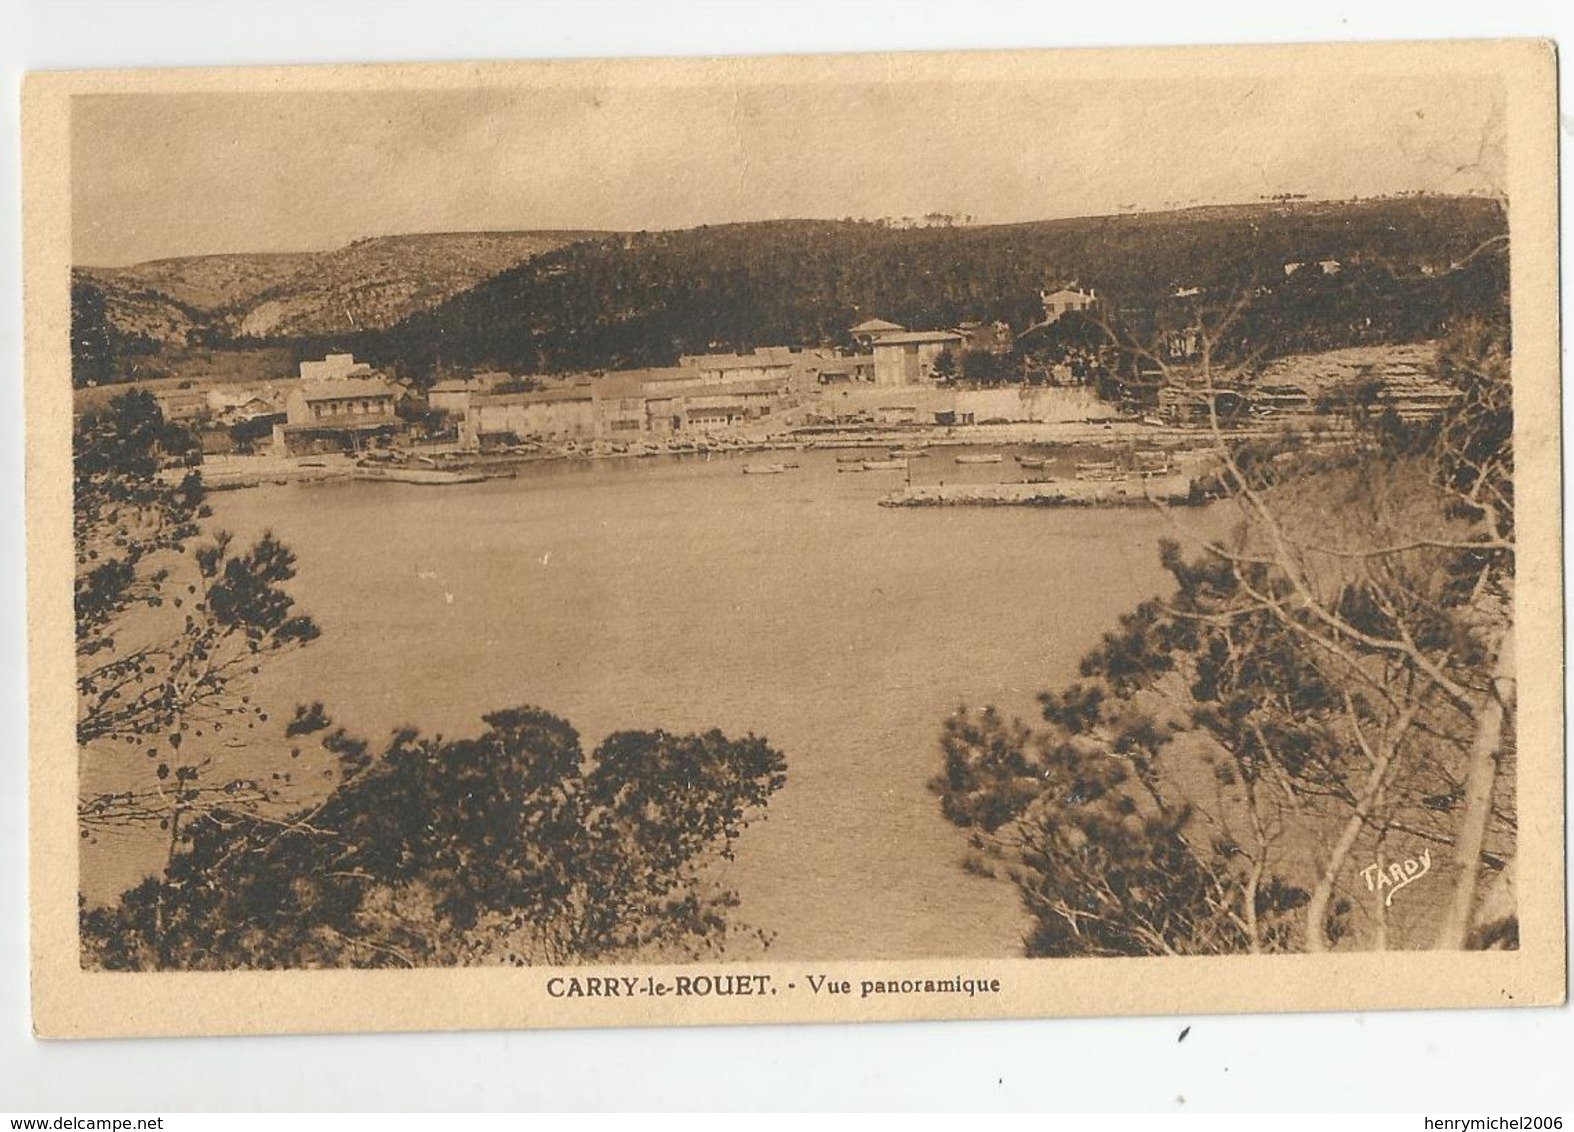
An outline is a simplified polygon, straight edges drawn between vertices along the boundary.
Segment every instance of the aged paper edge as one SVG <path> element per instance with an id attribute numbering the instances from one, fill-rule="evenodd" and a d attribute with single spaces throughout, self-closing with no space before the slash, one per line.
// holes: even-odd
<path id="1" fill-rule="evenodd" d="M 30 687 L 30 894 L 34 1031 L 43 1038 L 854 1021 L 1550 1005 L 1566 1000 L 1566 950 L 1559 337 L 1556 58 L 1551 42 L 1513 41 L 991 53 L 248 68 L 32 74 L 23 91 L 24 324 Z M 198 91 L 460 89 L 479 86 L 798 84 L 854 80 L 959 82 L 1049 71 L 1063 78 L 1200 78 L 1313 69 L 1393 75 L 1455 70 L 1500 75 L 1506 89 L 1517 454 L 1520 852 L 1530 868 L 1520 878 L 1521 949 L 1514 952 L 1451 953 L 1407 952 L 1317 956 L 1086 960 L 815 961 L 659 967 L 120 974 L 82 971 L 78 958 L 69 442 L 70 99 L 75 94 Z M 679 976 L 767 976 L 776 994 L 629 1000 L 550 997 L 549 979 L 578 974 L 673 982 Z M 863 979 L 956 978 L 999 980 L 1000 992 L 973 996 L 858 996 Z M 810 973 L 852 981 L 852 996 L 811 995 L 803 984 Z"/>

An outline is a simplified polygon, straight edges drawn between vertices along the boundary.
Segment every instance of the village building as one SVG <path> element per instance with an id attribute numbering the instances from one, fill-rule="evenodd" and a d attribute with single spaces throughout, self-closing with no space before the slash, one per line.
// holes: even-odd
<path id="1" fill-rule="evenodd" d="M 850 334 L 862 347 L 869 348 L 874 342 L 892 334 L 904 333 L 907 328 L 890 321 L 874 318 L 865 321 L 851 328 Z"/>
<path id="2" fill-rule="evenodd" d="M 610 441 L 635 438 L 641 435 L 672 435 L 689 431 L 710 432 L 761 420 L 774 414 L 789 397 L 790 371 L 778 366 L 768 367 L 773 376 L 763 380 L 709 380 L 691 365 L 614 372 L 597 379 L 588 387 L 593 403 L 594 436 Z"/>
<path id="3" fill-rule="evenodd" d="M 1086 311 L 1096 306 L 1099 302 L 1096 292 L 1091 290 L 1084 290 L 1075 284 L 1050 291 L 1040 291 L 1044 314 L 1043 325 L 1051 324 L 1068 313 Z"/>
<path id="4" fill-rule="evenodd" d="M 360 427 L 395 419 L 395 390 L 378 377 L 356 377 L 327 381 L 305 381 L 289 395 L 286 405 L 288 424 L 293 427 L 321 426 L 332 427 Z"/>
<path id="5" fill-rule="evenodd" d="M 688 431 L 709 432 L 759 421 L 772 415 L 780 403 L 782 388 L 776 380 L 751 382 L 734 382 L 722 387 L 700 389 L 672 387 L 647 390 L 650 420 L 667 422 L 672 432 Z"/>
<path id="6" fill-rule="evenodd" d="M 206 419 L 210 413 L 207 395 L 203 390 L 184 389 L 158 390 L 153 394 L 166 421 L 188 424 Z"/>
<path id="7" fill-rule="evenodd" d="M 872 354 L 858 355 L 846 355 L 825 354 L 804 360 L 803 373 L 809 380 L 806 384 L 826 386 L 872 383 L 874 379 L 874 362 Z"/>
<path id="8" fill-rule="evenodd" d="M 477 393 L 470 397 L 460 431 L 460 440 L 466 447 L 485 449 L 508 446 L 528 440 L 585 440 L 595 437 L 597 422 L 595 398 L 588 386 L 568 386 L 554 389 L 515 393 Z"/>
<path id="9" fill-rule="evenodd" d="M 286 399 L 286 421 L 274 428 L 275 446 L 291 453 L 358 450 L 374 437 L 391 435 L 401 427 L 395 412 L 396 392 L 387 382 L 373 376 L 349 376 L 322 380 L 304 380 Z"/>
<path id="10" fill-rule="evenodd" d="M 721 354 L 685 355 L 679 358 L 679 368 L 694 370 L 705 383 L 724 383 L 738 381 L 759 381 L 780 378 L 785 385 L 798 360 L 796 354 L 787 346 L 768 346 L 746 354 Z"/>
<path id="11" fill-rule="evenodd" d="M 445 379 L 434 384 L 427 392 L 427 401 L 431 410 L 459 417 L 465 416 L 469 409 L 472 397 L 487 391 L 488 386 L 477 378 L 465 379 Z"/>
<path id="12" fill-rule="evenodd" d="M 445 413 L 458 419 L 464 416 L 473 397 L 495 393 L 523 393 L 550 384 L 549 378 L 523 377 L 503 371 L 484 371 L 461 378 L 443 378 L 431 386 L 425 394 L 428 406 L 432 411 Z"/>
<path id="13" fill-rule="evenodd" d="M 890 387 L 924 384 L 933 380 L 936 361 L 945 350 L 955 351 L 963 341 L 962 335 L 952 331 L 916 331 L 886 334 L 875 340 L 872 346 L 875 385 Z"/>
<path id="14" fill-rule="evenodd" d="M 303 360 L 299 367 L 301 381 L 331 381 L 370 376 L 374 373 L 372 367 L 364 363 L 357 363 L 352 354 L 328 354 L 321 360 Z"/>
<path id="15" fill-rule="evenodd" d="M 598 435 L 611 438 L 628 437 L 650 431 L 663 431 L 656 428 L 651 417 L 646 394 L 647 383 L 654 386 L 661 382 L 648 371 L 624 371 L 603 376 L 592 384 L 594 424 Z"/>
<path id="16" fill-rule="evenodd" d="M 206 405 L 211 421 L 226 426 L 272 416 L 285 417 L 288 390 L 270 383 L 261 387 L 232 385 L 222 386 L 208 390 L 206 396 Z M 293 386 L 294 381 L 281 383 L 285 387 Z"/>

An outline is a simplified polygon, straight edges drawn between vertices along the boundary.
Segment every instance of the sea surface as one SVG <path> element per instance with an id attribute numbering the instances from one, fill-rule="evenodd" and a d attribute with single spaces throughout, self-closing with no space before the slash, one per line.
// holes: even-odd
<path id="1" fill-rule="evenodd" d="M 479 732 L 484 712 L 532 703 L 570 720 L 590 750 L 609 732 L 633 727 L 757 733 L 785 753 L 789 782 L 742 838 L 722 877 L 742 898 L 737 918 L 774 934 L 770 958 L 978 957 L 1019 955 L 1025 920 L 1011 885 L 964 872 L 965 834 L 944 821 L 926 783 L 940 768 L 938 738 L 945 715 L 964 703 L 1032 716 L 1035 692 L 1074 679 L 1079 658 L 1134 603 L 1167 589 L 1156 547 L 1174 523 L 1151 510 L 889 509 L 877 505 L 909 472 L 841 473 L 831 451 L 542 463 L 525 467 L 516 478 L 445 487 L 356 482 L 277 486 L 214 494 L 214 522 L 245 540 L 272 529 L 300 558 L 292 593 L 324 630 L 320 641 L 263 669 L 253 693 L 284 719 L 296 702 L 321 700 L 349 730 L 378 739 L 405 723 L 452 736 Z M 957 466 L 951 448 L 911 462 L 913 482 L 1021 479 L 1008 448 L 1003 465 Z M 781 475 L 742 475 L 744 465 L 786 460 L 802 465 Z"/>

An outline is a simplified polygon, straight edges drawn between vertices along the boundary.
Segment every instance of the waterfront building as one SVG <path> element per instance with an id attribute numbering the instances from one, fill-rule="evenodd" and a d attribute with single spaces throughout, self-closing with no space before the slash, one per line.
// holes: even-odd
<path id="1" fill-rule="evenodd" d="M 933 380 L 935 362 L 944 350 L 957 350 L 963 341 L 962 335 L 952 331 L 906 331 L 884 335 L 874 340 L 872 346 L 874 381 L 879 386 L 907 386 L 927 383 Z"/>
<path id="2" fill-rule="evenodd" d="M 358 450 L 370 437 L 391 435 L 401 427 L 395 412 L 396 392 L 388 383 L 374 376 L 343 376 L 324 380 L 304 380 L 286 399 L 286 421 L 274 429 L 275 448 L 292 454 L 341 450 Z"/>
<path id="3" fill-rule="evenodd" d="M 679 368 L 694 370 L 701 381 L 710 384 L 719 384 L 738 381 L 757 381 L 780 379 L 785 385 L 798 360 L 793 350 L 785 346 L 769 346 L 759 348 L 748 354 L 722 354 L 684 355 L 679 360 Z"/>
<path id="4" fill-rule="evenodd" d="M 872 354 L 854 355 L 840 355 L 825 353 L 805 358 L 802 368 L 806 386 L 833 386 L 866 383 L 872 383 L 874 379 L 874 362 Z"/>
<path id="5" fill-rule="evenodd" d="M 667 419 L 670 398 L 662 397 L 663 390 L 703 384 L 696 370 L 685 367 L 660 367 L 612 372 L 596 379 L 590 387 L 593 398 L 597 435 L 613 439 L 624 438 L 646 432 L 674 432 L 679 425 Z"/>
<path id="6" fill-rule="evenodd" d="M 580 440 L 595 437 L 597 430 L 596 402 L 588 386 L 568 386 L 552 389 L 515 393 L 475 393 L 470 396 L 460 431 L 460 442 L 469 447 L 482 449 L 510 445 L 525 440 Z"/>
<path id="7" fill-rule="evenodd" d="M 674 386 L 646 391 L 651 421 L 667 422 L 672 432 L 691 431 L 709 432 L 759 421 L 775 412 L 781 402 L 782 388 L 777 380 L 734 383 L 706 388 L 685 388 Z"/>

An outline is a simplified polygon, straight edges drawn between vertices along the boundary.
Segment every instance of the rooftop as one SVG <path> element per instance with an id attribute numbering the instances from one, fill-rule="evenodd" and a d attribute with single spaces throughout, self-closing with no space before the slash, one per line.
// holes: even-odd
<path id="1" fill-rule="evenodd" d="M 476 407 L 483 408 L 488 406 L 542 403 L 555 403 L 581 401 L 588 402 L 594 398 L 589 387 L 566 387 L 525 392 L 505 393 L 487 393 L 478 395 L 473 402 Z"/>
<path id="2" fill-rule="evenodd" d="M 655 368 L 611 371 L 595 381 L 592 387 L 595 396 L 600 399 L 635 398 L 645 396 L 645 386 L 661 383 L 686 381 L 698 384 L 700 380 L 699 370 L 682 367 L 661 367 Z"/>
<path id="3" fill-rule="evenodd" d="M 647 399 L 706 398 L 722 398 L 743 395 L 777 394 L 784 388 L 778 379 L 760 379 L 752 381 L 729 382 L 724 384 L 697 384 L 692 386 L 659 388 L 646 392 Z"/>
<path id="4" fill-rule="evenodd" d="M 877 349 L 882 346 L 943 342 L 960 342 L 964 336 L 952 331 L 912 331 L 910 332 L 894 333 L 882 335 L 873 345 Z"/>
<path id="5" fill-rule="evenodd" d="M 687 356 L 682 360 L 686 365 L 702 370 L 757 368 L 768 367 L 772 368 L 789 367 L 794 364 L 794 359 L 785 349 L 772 347 L 750 354 L 722 354 Z"/>
<path id="6" fill-rule="evenodd" d="M 302 383 L 302 391 L 306 401 L 332 400 L 352 398 L 393 398 L 396 392 L 382 379 L 374 377 L 350 377 L 321 381 L 307 381 Z"/>

